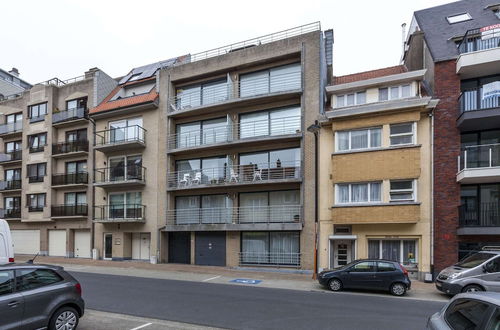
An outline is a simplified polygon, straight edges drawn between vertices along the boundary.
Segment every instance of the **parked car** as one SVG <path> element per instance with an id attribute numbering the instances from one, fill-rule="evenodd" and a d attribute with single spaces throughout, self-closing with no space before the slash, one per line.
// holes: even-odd
<path id="1" fill-rule="evenodd" d="M 79 320 L 84 315 L 84 302 L 81 296 L 81 287 L 78 281 L 58 266 L 10 263 L 12 264 L 0 265 L 0 329 L 37 329 L 41 328 L 50 330 L 57 329 L 66 329 L 71 330 L 77 328 Z"/>
<path id="2" fill-rule="evenodd" d="M 491 247 L 485 247 L 484 250 L 474 254 L 464 259 L 458 263 L 441 271 L 437 277 L 435 284 L 437 289 L 447 294 L 452 295 L 462 292 L 493 291 L 500 291 L 500 250 L 495 250 Z"/>
<path id="3" fill-rule="evenodd" d="M 500 329 L 500 293 L 480 292 L 478 293 L 461 293 L 452 298 L 440 311 L 429 317 L 427 324 L 427 329 L 432 330 L 478 329 L 485 329 L 492 330 Z"/>
<path id="4" fill-rule="evenodd" d="M 343 289 L 362 289 L 383 290 L 388 291 L 397 296 L 403 296 L 411 287 L 411 282 L 408 276 L 408 271 L 401 265 L 397 262 L 386 260 L 371 260 L 366 259 L 362 260 L 357 260 L 342 267 L 336 269 L 324 271 L 319 274 L 318 279 L 319 283 L 333 291 L 339 291 Z"/>
<path id="5" fill-rule="evenodd" d="M 9 226 L 6 220 L 0 219 L 0 265 L 14 262 L 14 256 L 13 243 Z"/>

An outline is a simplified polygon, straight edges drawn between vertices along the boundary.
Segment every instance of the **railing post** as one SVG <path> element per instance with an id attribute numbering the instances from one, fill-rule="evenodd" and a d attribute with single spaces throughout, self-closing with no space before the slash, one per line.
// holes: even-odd
<path id="1" fill-rule="evenodd" d="M 468 150 L 464 149 L 464 169 L 467 169 L 467 151 Z"/>

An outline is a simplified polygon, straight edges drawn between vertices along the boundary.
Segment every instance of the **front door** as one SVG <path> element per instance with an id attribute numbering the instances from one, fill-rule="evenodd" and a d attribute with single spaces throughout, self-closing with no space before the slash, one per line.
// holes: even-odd
<path id="1" fill-rule="evenodd" d="M 352 241 L 348 240 L 334 240 L 333 243 L 333 267 L 335 268 L 340 267 L 346 265 L 352 261 Z"/>
<path id="2" fill-rule="evenodd" d="M 104 254 L 103 259 L 107 260 L 111 260 L 112 258 L 112 246 L 113 242 L 112 241 L 112 234 L 110 233 L 105 233 L 104 236 Z"/>
<path id="3" fill-rule="evenodd" d="M 173 263 L 190 264 L 191 238 L 191 232 L 168 232 L 168 262 Z"/>
<path id="4" fill-rule="evenodd" d="M 197 232 L 195 238 L 195 262 L 197 265 L 226 266 L 226 232 Z"/>

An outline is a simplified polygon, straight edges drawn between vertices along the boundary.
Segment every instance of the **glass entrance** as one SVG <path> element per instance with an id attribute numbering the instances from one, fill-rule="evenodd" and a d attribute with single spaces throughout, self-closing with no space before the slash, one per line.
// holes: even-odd
<path id="1" fill-rule="evenodd" d="M 104 254 L 103 259 L 107 260 L 111 260 L 112 258 L 112 234 L 110 233 L 105 233 L 104 236 Z"/>

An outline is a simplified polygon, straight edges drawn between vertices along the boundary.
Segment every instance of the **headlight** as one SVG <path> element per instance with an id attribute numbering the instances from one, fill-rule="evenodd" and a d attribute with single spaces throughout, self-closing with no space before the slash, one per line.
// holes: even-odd
<path id="1" fill-rule="evenodd" d="M 460 276 L 460 273 L 454 273 L 449 275 L 449 279 L 454 279 Z"/>

